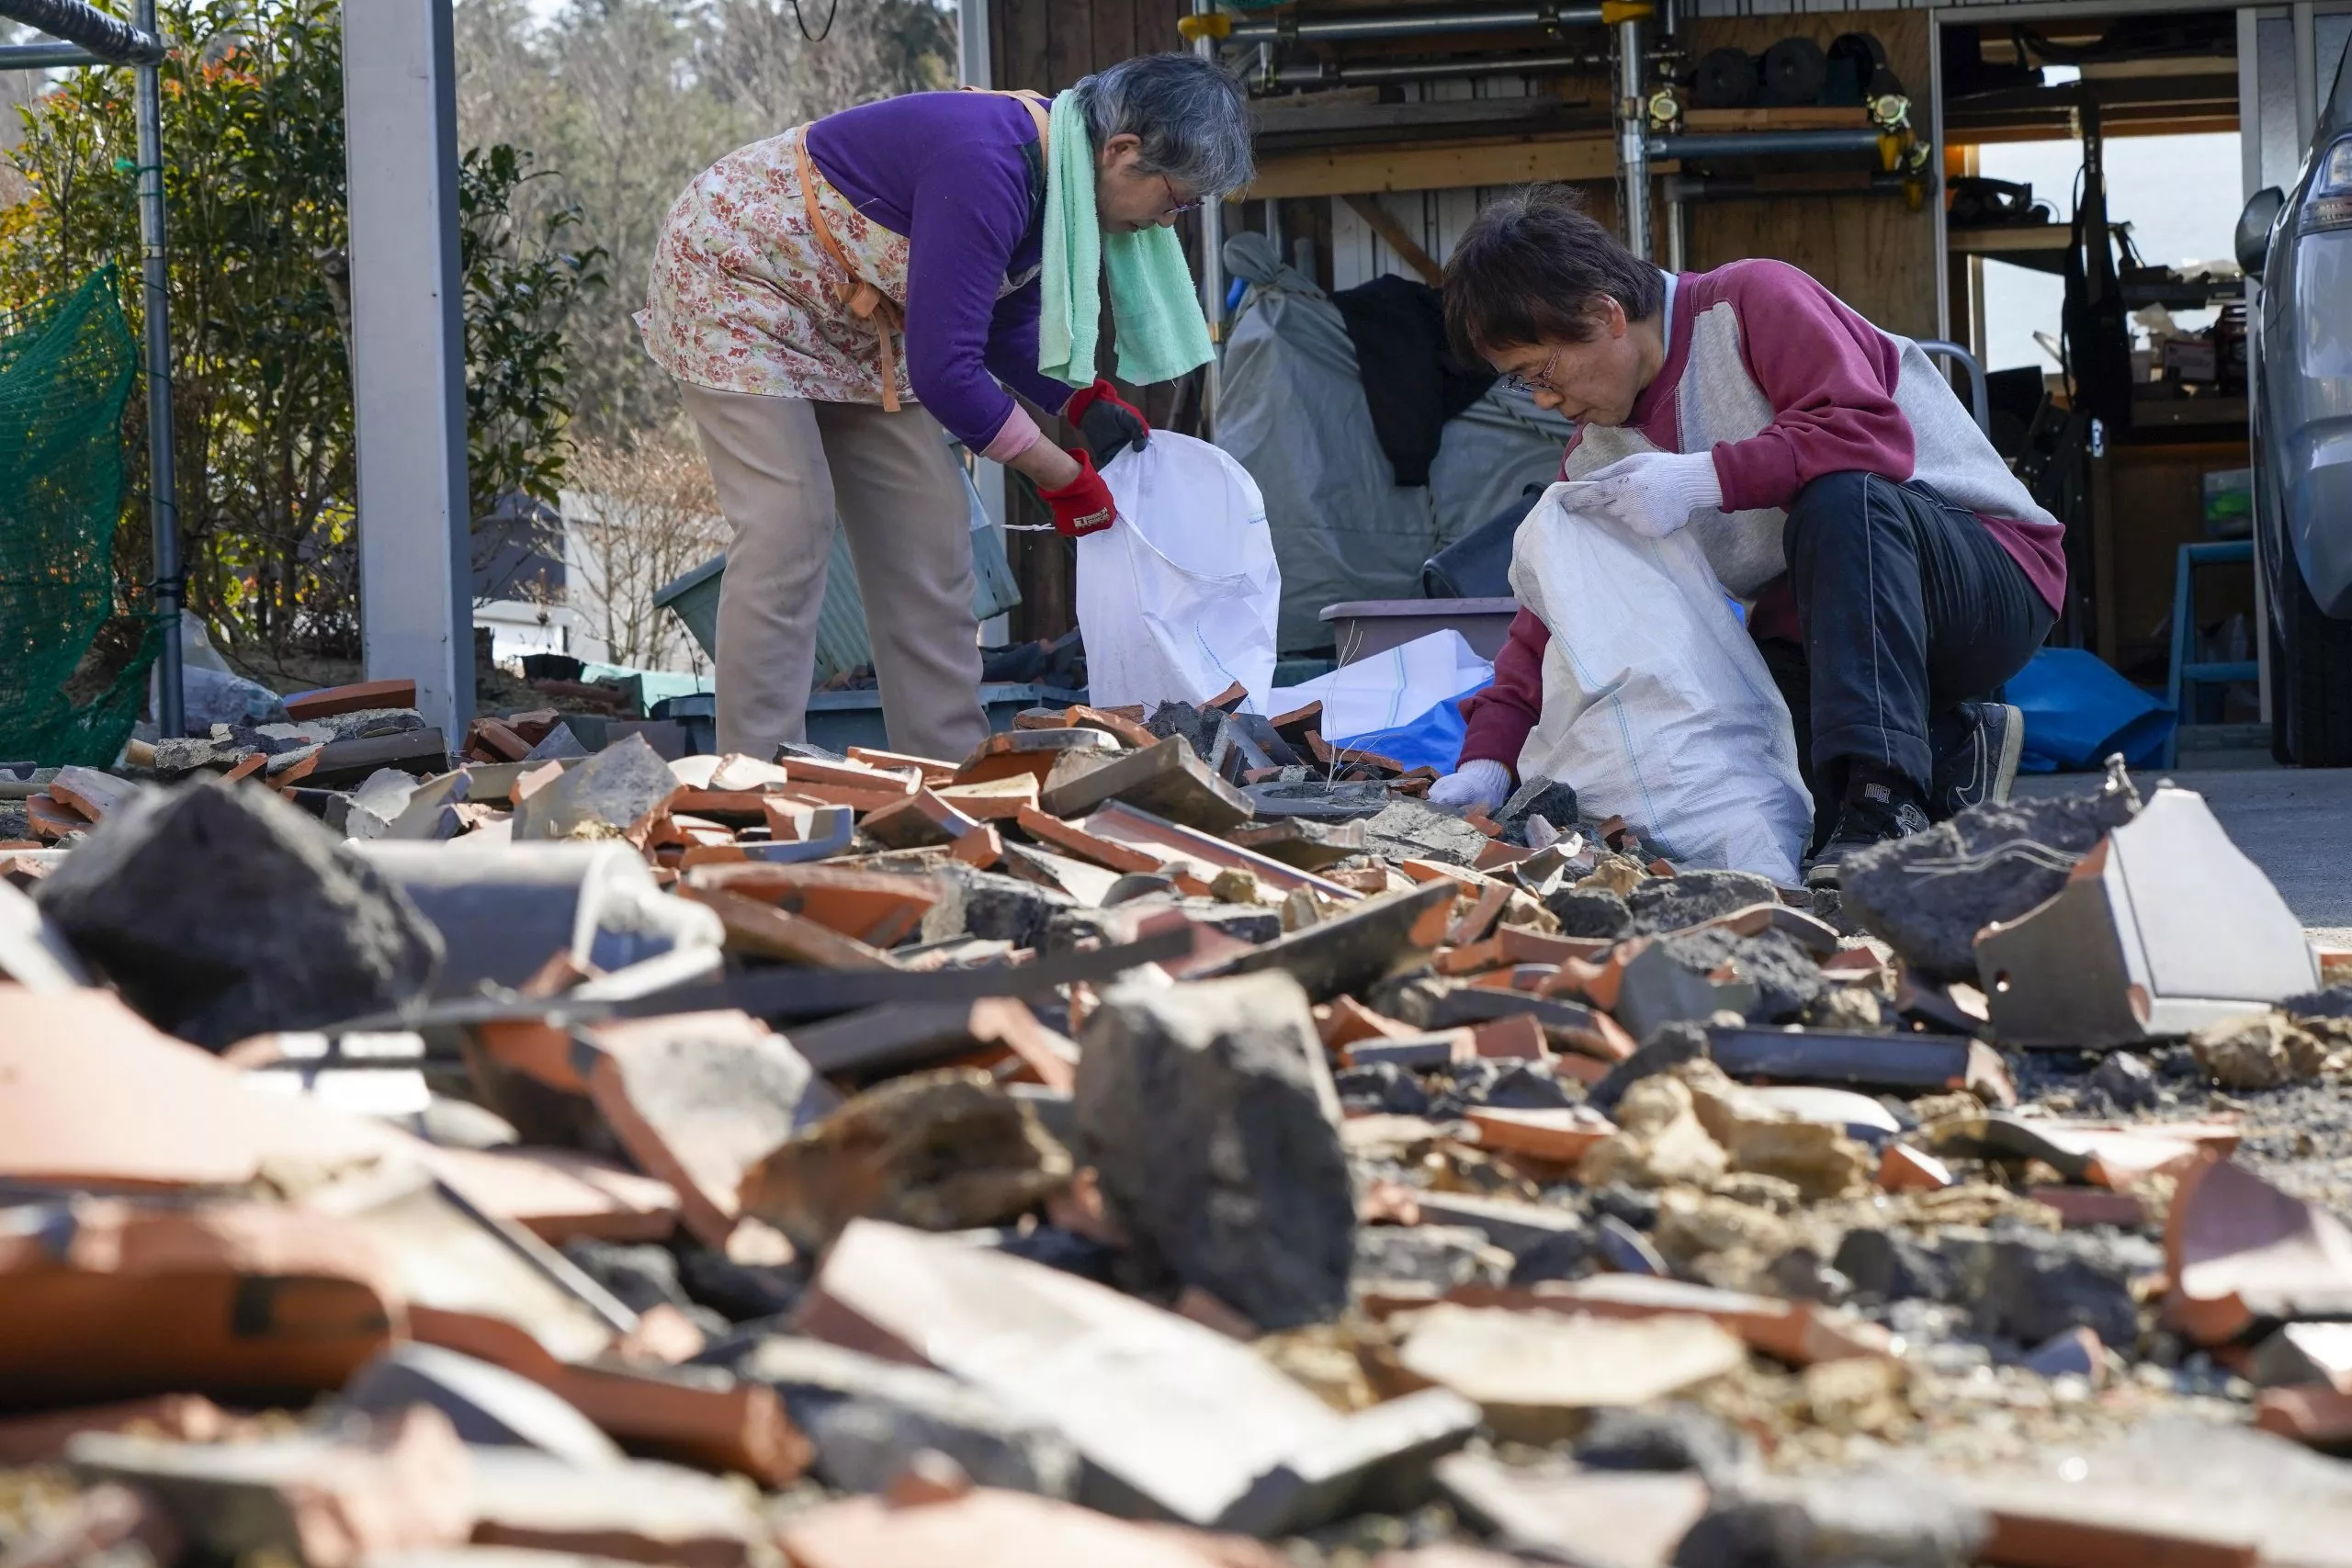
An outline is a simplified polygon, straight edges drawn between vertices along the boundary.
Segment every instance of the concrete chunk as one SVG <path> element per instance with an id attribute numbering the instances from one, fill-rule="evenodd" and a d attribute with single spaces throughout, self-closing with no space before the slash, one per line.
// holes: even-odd
<path id="1" fill-rule="evenodd" d="M 443 957 L 439 938 L 407 898 L 367 863 L 348 854 L 322 827 L 266 790 L 198 784 L 143 794 L 119 810 L 40 884 L 35 901 L 85 960 L 115 984 L 132 1006 L 164 1030 L 215 1050 L 254 1034 L 316 1027 L 400 1006 L 428 992 Z"/>
<path id="2" fill-rule="evenodd" d="M 1488 841 L 1484 834 L 1459 818 L 1415 798 L 1400 796 L 1392 798 L 1363 825 L 1369 847 L 1394 861 L 1421 859 L 1464 867 L 1473 866 Z"/>
<path id="3" fill-rule="evenodd" d="M 1687 929 L 1757 906 L 1778 903 L 1778 889 L 1768 877 L 1729 870 L 1696 870 L 1645 881 L 1625 897 L 1636 934 L 1661 934 Z"/>
<path id="4" fill-rule="evenodd" d="M 739 1213 L 739 1189 L 752 1166 L 839 1102 L 787 1040 L 741 1012 L 717 1011 L 594 1025 L 582 1032 L 598 1055 L 586 1075 L 594 1102 L 641 1168 L 677 1188 L 685 1226 L 708 1246 L 722 1246 Z"/>
<path id="5" fill-rule="evenodd" d="M 2109 832 L 2132 820 L 2141 807 L 2137 795 L 2125 778 L 2081 795 L 1990 804 L 1970 808 L 1926 833 L 1875 847 L 1840 865 L 1840 903 L 1916 969 L 1938 980 L 1976 979 L 1974 938 L 1987 925 L 2021 917 L 2062 890 L 2073 865 Z"/>
<path id="6" fill-rule="evenodd" d="M 742 1213 L 774 1225 L 806 1251 L 820 1251 L 854 1219 L 870 1217 L 937 1231 L 976 1228 L 1012 1220 L 1067 1185 L 1072 1169 L 1068 1152 L 1044 1131 L 1028 1106 L 1006 1094 L 986 1072 L 966 1067 L 900 1077 L 859 1095 L 749 1168 L 740 1186 Z"/>
<path id="7" fill-rule="evenodd" d="M 1334 1317 L 1346 1307 L 1355 1223 L 1346 1157 L 1337 1133 L 1338 1101 L 1303 992 L 1288 976 L 1264 976 L 1156 988 L 1138 983 L 1111 988 L 1087 1026 L 1075 1091 L 1081 1156 L 1099 1169 L 1107 1203 L 1136 1243 L 1140 1266 L 1206 1291 L 1265 1328 L 1283 1328 Z"/>
<path id="8" fill-rule="evenodd" d="M 668 765 L 641 735 L 633 734 L 567 771 L 524 799 L 516 807 L 513 837 L 517 840 L 617 837 L 665 803 L 681 785 Z"/>
<path id="9" fill-rule="evenodd" d="M 777 1390 L 795 1423 L 809 1433 L 817 1447 L 816 1472 L 830 1485 L 849 1492 L 877 1493 L 886 1489 L 915 1455 L 926 1450 L 946 1454 L 978 1484 L 1057 1497 L 1073 1495 L 1079 1478 L 1079 1455 L 1053 1427 L 1009 1408 L 991 1396 L 932 1370 L 893 1363 L 812 1338 L 770 1335 L 736 1362 L 737 1373 Z"/>
<path id="10" fill-rule="evenodd" d="M 1057 912 L 1076 908 L 1074 899 L 1028 881 L 952 863 L 942 866 L 934 875 L 941 895 L 923 916 L 920 939 L 927 943 L 960 937 L 1010 942 L 1018 947 L 1039 948 L 1045 946 L 1046 928 Z"/>

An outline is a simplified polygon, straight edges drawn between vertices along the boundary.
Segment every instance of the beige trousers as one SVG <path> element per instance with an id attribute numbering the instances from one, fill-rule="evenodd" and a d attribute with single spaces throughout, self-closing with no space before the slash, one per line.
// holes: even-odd
<path id="1" fill-rule="evenodd" d="M 725 391 L 681 382 L 684 402 L 695 425 L 731 535 L 720 594 L 717 659 L 717 728 L 719 750 L 769 759 L 780 741 L 802 741 L 832 532 L 837 513 L 856 570 L 892 749 L 953 761 L 962 760 L 988 732 L 977 694 L 980 675 L 967 506 L 961 478 L 939 423 L 917 406 L 888 413 L 877 406 Z"/>

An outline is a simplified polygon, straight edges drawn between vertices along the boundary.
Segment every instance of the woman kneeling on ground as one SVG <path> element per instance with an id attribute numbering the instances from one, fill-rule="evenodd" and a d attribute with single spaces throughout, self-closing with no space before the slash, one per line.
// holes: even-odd
<path id="1" fill-rule="evenodd" d="M 1444 307 L 1458 352 L 1476 355 L 1578 425 L 1560 477 L 1590 481 L 1575 506 L 1653 539 L 1689 526 L 1724 589 L 1753 603 L 1748 623 L 1788 700 L 1826 837 L 1807 880 L 1834 888 L 1840 860 L 1871 844 L 1913 834 L 1968 806 L 2007 796 L 2022 743 L 2022 717 L 1997 695 L 2037 649 L 2056 617 L 2066 581 L 2061 525 L 2034 502 L 1934 367 L 1913 343 L 1879 330 L 1804 273 L 1775 260 L 1741 260 L 1705 273 L 1668 274 L 1635 257 L 1564 187 L 1535 189 L 1490 205 L 1461 240 L 1447 267 Z M 1491 807 L 1502 802 L 1543 702 L 1544 623 L 1521 610 L 1488 688 L 1466 703 L 1467 735 L 1454 772 L 1430 788 L 1433 803 Z"/>

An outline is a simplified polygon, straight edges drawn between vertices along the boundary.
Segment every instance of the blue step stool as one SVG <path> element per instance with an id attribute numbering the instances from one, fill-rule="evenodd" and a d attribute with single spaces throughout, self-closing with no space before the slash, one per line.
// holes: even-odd
<path id="1" fill-rule="evenodd" d="M 2253 562 L 2253 541 L 2244 540 L 2185 544 L 2178 550 L 2167 691 L 2167 699 L 2178 718 L 2165 746 L 2163 765 L 2167 768 L 2177 765 L 2179 735 L 2188 727 L 2190 711 L 2185 704 L 2199 686 L 2259 682 L 2259 660 L 2190 662 L 2196 626 L 2193 586 L 2196 569 L 2201 566 Z"/>

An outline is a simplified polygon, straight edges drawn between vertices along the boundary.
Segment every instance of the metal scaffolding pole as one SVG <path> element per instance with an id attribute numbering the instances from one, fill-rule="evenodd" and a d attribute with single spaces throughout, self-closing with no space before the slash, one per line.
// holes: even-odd
<path id="1" fill-rule="evenodd" d="M 1212 355 L 1204 371 L 1203 394 L 1203 434 L 1213 437 L 1220 400 L 1224 278 L 1222 261 L 1224 203 L 1221 194 L 1203 203 L 1198 214 L 1202 253 L 1200 284 L 1202 304 L 1212 343 Z M 1216 61 L 1217 47 L 1215 38 L 1204 35 L 1194 40 L 1194 51 L 1202 59 Z M 1207 16 L 1213 9 L 1212 0 L 1193 0 L 1193 16 Z"/>
<path id="2" fill-rule="evenodd" d="M 33 71 L 111 63 L 75 44 L 60 42 L 0 46 L 0 70 Z"/>
<path id="3" fill-rule="evenodd" d="M 1885 137 L 1876 129 L 1853 130 L 1813 130 L 1679 133 L 1648 136 L 1644 140 L 1647 155 L 1656 159 L 1756 158 L 1769 156 L 1877 152 Z"/>
<path id="4" fill-rule="evenodd" d="M 1228 36 L 1236 43 L 1381 39 L 1535 28 L 1552 32 L 1566 27 L 1597 26 L 1604 21 L 1604 6 L 1596 5 L 1544 6 L 1423 13 L 1395 13 L 1308 18 L 1287 16 L 1273 20 L 1232 22 Z"/>
<path id="5" fill-rule="evenodd" d="M 1480 59 L 1363 63 L 1314 61 L 1277 66 L 1272 80 L 1282 86 L 1330 85 L 1351 85 L 1393 82 L 1565 73 L 1613 64 L 1613 55 L 1592 50 Z"/>
<path id="6" fill-rule="evenodd" d="M 159 71 L 153 60 L 138 64 L 135 74 L 138 212 L 141 252 L 142 309 L 146 366 L 150 503 L 155 611 L 161 642 L 157 664 L 155 721 L 160 737 L 177 738 L 186 732 L 181 616 L 185 595 L 176 498 L 165 222 L 162 161 Z M 138 28 L 152 39 L 156 36 L 155 0 L 136 0 Z"/>
<path id="7" fill-rule="evenodd" d="M 141 253 L 141 294 L 148 412 L 150 506 L 154 576 L 153 585 L 161 648 L 157 660 L 155 719 L 160 735 L 175 738 L 185 732 L 185 718 L 180 620 L 184 598 L 174 460 L 167 264 L 162 168 L 159 63 L 166 51 L 157 26 L 154 0 L 137 0 L 133 22 L 126 23 L 77 0 L 0 0 L 0 15 L 33 27 L 65 44 L 34 44 L 0 51 L 0 68 L 28 69 L 108 63 L 133 65 L 139 224 Z"/>
<path id="8" fill-rule="evenodd" d="M 153 6 L 139 7 L 140 23 L 135 25 L 101 12 L 79 0 L 6 0 L 0 4 L 0 14 L 55 38 L 82 47 L 103 62 L 131 65 L 152 64 L 162 59 L 165 50 L 154 27 Z"/>
<path id="9" fill-rule="evenodd" d="M 1650 148 L 1644 123 L 1645 62 L 1642 16 L 1630 16 L 1617 22 L 1620 155 L 1623 227 L 1627 247 L 1636 255 L 1646 260 L 1652 256 L 1651 192 L 1648 162 Z"/>

